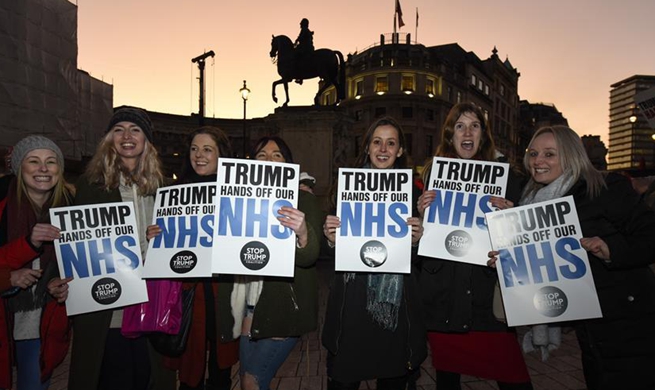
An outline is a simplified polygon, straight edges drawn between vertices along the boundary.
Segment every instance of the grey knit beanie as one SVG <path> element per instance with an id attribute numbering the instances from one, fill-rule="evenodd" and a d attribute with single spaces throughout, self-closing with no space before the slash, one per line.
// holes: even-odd
<path id="1" fill-rule="evenodd" d="M 32 135 L 24 138 L 15 145 L 11 154 L 11 168 L 14 173 L 17 174 L 18 170 L 27 154 L 31 151 L 38 149 L 48 149 L 54 151 L 57 157 L 62 172 L 64 168 L 64 158 L 61 150 L 53 141 L 43 136 L 37 135 Z"/>
<path id="2" fill-rule="evenodd" d="M 110 131 L 117 123 L 125 121 L 133 123 L 141 128 L 149 142 L 153 143 L 153 125 L 147 113 L 140 108 L 128 106 L 124 106 L 116 110 L 109 122 L 106 133 Z"/>

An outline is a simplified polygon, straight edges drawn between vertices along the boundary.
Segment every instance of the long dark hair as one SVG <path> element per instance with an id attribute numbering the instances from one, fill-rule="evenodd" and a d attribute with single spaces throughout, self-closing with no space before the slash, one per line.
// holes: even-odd
<path id="1" fill-rule="evenodd" d="M 212 138 L 218 147 L 219 157 L 228 158 L 233 157 L 233 154 L 230 141 L 226 134 L 219 128 L 214 126 L 205 126 L 198 128 L 192 132 L 187 136 L 186 145 L 187 149 L 184 157 L 181 178 L 181 183 L 189 180 L 197 175 L 192 166 L 190 160 L 190 148 L 193 141 L 194 137 L 200 134 L 207 134 Z"/>
<path id="2" fill-rule="evenodd" d="M 258 153 L 266 146 L 268 142 L 272 141 L 276 143 L 280 151 L 284 158 L 286 163 L 293 163 L 293 157 L 291 151 L 289 147 L 283 139 L 277 136 L 264 136 L 257 141 L 253 147 L 250 152 L 250 157 L 255 158 Z"/>
<path id="3" fill-rule="evenodd" d="M 408 160 L 407 159 L 407 153 L 406 142 L 403 129 L 395 119 L 389 116 L 385 116 L 378 119 L 371 124 L 367 130 L 361 144 L 359 154 L 355 162 L 355 168 L 361 168 L 370 162 L 368 153 L 368 149 L 375 131 L 379 126 L 389 125 L 395 128 L 398 134 L 399 145 L 403 152 L 400 157 L 397 157 L 394 163 L 394 168 L 403 169 L 407 167 Z"/>
<path id="4" fill-rule="evenodd" d="M 482 110 L 472 103 L 460 103 L 452 107 L 444 123 L 442 130 L 440 143 L 435 152 L 435 156 L 457 158 L 457 154 L 452 141 L 454 134 L 454 127 L 461 115 L 468 113 L 475 115 L 480 122 L 482 127 L 482 131 L 480 145 L 478 150 L 473 158 L 485 161 L 495 161 L 496 151 L 495 144 L 492 137 L 491 130 Z"/>

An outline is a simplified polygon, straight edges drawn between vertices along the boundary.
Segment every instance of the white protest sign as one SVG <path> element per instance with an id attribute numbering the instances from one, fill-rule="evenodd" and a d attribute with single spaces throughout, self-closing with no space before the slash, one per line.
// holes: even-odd
<path id="1" fill-rule="evenodd" d="M 341 223 L 336 235 L 335 249 L 336 259 L 335 267 L 336 271 L 395 273 L 410 273 L 411 259 L 411 228 L 406 221 L 412 214 L 412 171 L 408 169 L 350 169 L 340 168 L 339 172 L 337 210 Z"/>
<path id="2" fill-rule="evenodd" d="M 652 129 L 655 129 L 655 87 L 649 89 L 636 94 L 634 98 L 637 105 L 641 111 L 648 121 L 649 124 Z"/>
<path id="3" fill-rule="evenodd" d="M 436 191 L 436 197 L 425 211 L 423 222 L 424 232 L 419 245 L 419 255 L 481 265 L 486 265 L 487 254 L 491 247 L 484 214 L 493 210 L 489 200 L 490 196 L 504 197 L 509 173 L 509 164 L 502 163 L 435 157 L 432 164 L 430 177 L 425 189 Z"/>
<path id="4" fill-rule="evenodd" d="M 69 284 L 69 293 L 66 304 L 67 315 L 72 315 L 122 307 L 148 301 L 145 281 L 141 279 L 142 261 L 133 202 L 120 202 L 101 204 L 55 208 L 50 209 L 51 224 L 61 229 L 61 238 L 54 241 L 60 274 L 62 278 L 71 277 L 75 278 Z"/>
<path id="5" fill-rule="evenodd" d="M 582 234 L 573 197 L 567 197 L 487 214 L 490 237 L 495 250 L 499 251 L 497 266 L 508 325 L 513 326 L 557 322 L 602 317 L 601 311 L 587 254 L 579 242 Z"/>
<path id="6" fill-rule="evenodd" d="M 278 211 L 282 206 L 297 208 L 299 185 L 299 165 L 253 160 L 229 159 L 220 158 L 218 170 L 218 188 L 216 210 L 216 230 L 213 248 L 212 273 L 292 277 L 294 273 L 296 242 L 295 231 L 283 226 L 277 218 L 281 216 Z"/>
<path id="7" fill-rule="evenodd" d="M 216 195 L 216 182 L 180 185 L 160 188 L 157 192 L 153 214 L 153 224 L 157 225 L 162 229 L 162 233 L 150 240 L 143 272 L 143 278 L 179 278 L 212 277 L 212 241 Z"/>

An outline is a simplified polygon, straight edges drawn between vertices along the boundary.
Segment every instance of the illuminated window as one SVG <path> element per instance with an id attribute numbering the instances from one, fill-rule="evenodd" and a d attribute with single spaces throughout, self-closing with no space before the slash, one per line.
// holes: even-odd
<path id="1" fill-rule="evenodd" d="M 359 99 L 363 94 L 363 80 L 359 80 L 355 82 L 355 99 Z"/>
<path id="2" fill-rule="evenodd" d="M 412 75 L 403 75 L 402 78 L 401 85 L 401 89 L 404 93 L 409 94 L 413 92 L 414 90 L 414 76 Z"/>
<path id="3" fill-rule="evenodd" d="M 472 74 L 471 77 L 471 83 L 474 87 L 477 83 L 477 78 L 475 74 Z"/>
<path id="4" fill-rule="evenodd" d="M 435 82 L 433 79 L 427 78 L 426 81 L 426 94 L 430 97 L 434 97 L 435 93 Z M 450 88 L 449 86 L 449 90 L 450 92 Z"/>
<path id="5" fill-rule="evenodd" d="M 490 90 L 489 85 L 485 84 L 484 88 L 485 92 L 486 95 L 488 96 L 490 94 Z"/>
<path id="6" fill-rule="evenodd" d="M 461 103 L 462 99 L 461 93 L 459 90 L 457 93 L 457 103 Z"/>
<path id="7" fill-rule="evenodd" d="M 388 91 L 388 78 L 387 76 L 383 76 L 381 77 L 377 77 L 376 80 L 376 86 L 375 91 L 378 95 L 382 95 Z"/>

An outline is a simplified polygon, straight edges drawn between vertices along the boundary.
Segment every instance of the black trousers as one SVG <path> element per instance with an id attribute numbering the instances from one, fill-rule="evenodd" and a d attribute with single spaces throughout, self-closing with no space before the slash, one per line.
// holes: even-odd
<path id="1" fill-rule="evenodd" d="M 122 336 L 119 328 L 111 328 L 108 332 L 101 369 L 98 390 L 147 390 L 151 373 L 147 339 L 144 337 L 133 339 L 126 338 Z"/>

